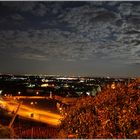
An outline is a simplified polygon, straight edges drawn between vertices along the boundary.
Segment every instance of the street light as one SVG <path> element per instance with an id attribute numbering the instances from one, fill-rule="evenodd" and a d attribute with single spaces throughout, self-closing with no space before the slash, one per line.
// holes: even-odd
<path id="1" fill-rule="evenodd" d="M 32 105 L 35 103 L 33 102 L 29 103 Z"/>
<path id="2" fill-rule="evenodd" d="M 30 102 L 31 106 L 32 104 L 33 109 L 31 115 L 30 113 L 30 117 L 34 117 L 35 113 L 35 104 L 36 106 L 37 102 Z"/>

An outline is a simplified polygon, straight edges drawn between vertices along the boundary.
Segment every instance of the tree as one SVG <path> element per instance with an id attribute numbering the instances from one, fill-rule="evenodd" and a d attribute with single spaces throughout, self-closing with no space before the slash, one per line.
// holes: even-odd
<path id="1" fill-rule="evenodd" d="M 0 139 L 7 138 L 8 139 L 16 137 L 15 136 L 13 129 L 6 126 L 4 126 L 0 125 Z"/>
<path id="2" fill-rule="evenodd" d="M 94 97 L 89 97 L 91 96 L 80 98 L 75 105 L 67 109 L 65 114 L 67 114 L 63 119 L 60 128 L 59 138 L 63 137 L 67 138 L 71 135 L 75 138 L 92 138 L 90 139 L 97 138 L 140 138 L 140 89 L 133 88 L 139 83 L 134 83 L 128 86 L 118 84 L 115 88 L 116 89 L 107 89 L 98 94 Z"/>

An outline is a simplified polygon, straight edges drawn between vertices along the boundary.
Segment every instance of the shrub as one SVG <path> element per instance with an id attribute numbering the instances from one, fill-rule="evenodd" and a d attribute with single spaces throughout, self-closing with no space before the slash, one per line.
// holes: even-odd
<path id="1" fill-rule="evenodd" d="M 80 98 L 75 105 L 67 109 L 65 114 L 67 114 L 63 119 L 60 128 L 59 138 L 63 137 L 68 138 L 72 135 L 74 139 L 75 138 L 91 138 L 89 139 L 96 138 L 140 138 L 140 89 L 134 88 L 139 84 L 135 82 L 134 83 L 129 85 L 130 86 L 121 85 L 117 85 L 115 89 L 107 89 L 98 94 L 94 97 L 89 97 L 91 96 Z"/>
<path id="2" fill-rule="evenodd" d="M 9 127 L 0 125 L 0 138 L 2 139 L 6 138 L 7 139 L 14 138 L 15 136 L 14 132 L 12 128 L 7 128 Z"/>

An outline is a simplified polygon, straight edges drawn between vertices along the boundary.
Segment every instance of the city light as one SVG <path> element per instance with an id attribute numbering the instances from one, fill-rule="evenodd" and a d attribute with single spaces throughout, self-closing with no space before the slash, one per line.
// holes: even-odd
<path id="1" fill-rule="evenodd" d="M 90 92 L 86 92 L 87 95 L 90 95 Z"/>
<path id="2" fill-rule="evenodd" d="M 29 103 L 32 105 L 35 103 L 33 102 Z"/>
<path id="3" fill-rule="evenodd" d="M 115 89 L 115 84 L 114 82 L 111 86 L 112 89 Z"/>
<path id="4" fill-rule="evenodd" d="M 47 84 L 42 84 L 41 87 L 47 87 L 49 85 Z"/>
<path id="5" fill-rule="evenodd" d="M 77 78 L 77 80 L 67 78 L 61 79 L 57 79 L 57 77 L 54 77 L 50 80 L 47 76 L 46 79 L 49 79 L 48 83 L 43 83 L 40 78 L 38 80 L 36 76 L 34 78 L 32 75 L 31 79 L 27 78 L 27 80 L 17 84 L 15 88 L 17 90 L 13 90 L 13 88 L 9 89 L 8 90 L 7 85 L 2 89 L 0 90 L 1 97 L 0 104 L 1 109 L 6 110 L 10 115 L 14 115 L 16 109 L 20 101 L 23 101 L 23 104 L 21 105 L 19 110 L 17 114 L 18 115 L 24 118 L 26 118 L 30 121 L 34 121 L 36 122 L 43 123 L 57 127 L 61 124 L 63 119 L 68 118 L 69 114 L 66 109 L 72 106 L 75 106 L 78 100 L 82 98 L 84 98 L 83 99 L 87 97 L 92 98 L 92 97 L 96 98 L 96 95 L 100 94 L 101 91 L 105 89 L 110 90 L 114 89 L 116 90 L 119 83 L 119 85 L 124 84 L 125 86 L 129 85 L 129 89 L 132 85 L 131 82 L 131 78 L 129 84 L 128 83 L 128 79 L 124 79 L 122 78 L 121 80 L 117 78 L 101 78 L 87 77 L 83 77 Z M 14 87 L 16 81 L 12 81 L 8 87 Z M 36 87 L 30 86 L 26 86 L 30 84 L 35 86 Z M 139 89 L 139 86 L 137 86 L 136 89 Z M 123 110 L 122 111 L 123 113 L 127 113 Z M 7 90 L 2 90 L 6 89 L 7 87 Z M 23 78 L 18 78 L 21 79 Z"/>
<path id="6" fill-rule="evenodd" d="M 0 90 L 0 94 L 2 94 L 2 90 Z"/>

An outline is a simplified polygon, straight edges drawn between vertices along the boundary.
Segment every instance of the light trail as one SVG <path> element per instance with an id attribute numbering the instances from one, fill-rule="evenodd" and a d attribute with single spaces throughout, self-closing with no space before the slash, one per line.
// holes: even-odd
<path id="1" fill-rule="evenodd" d="M 61 115 L 54 113 L 53 113 L 48 110 L 40 110 L 33 107 L 27 106 L 29 105 L 22 104 L 19 109 L 18 113 L 16 113 L 20 116 L 31 119 L 37 121 L 53 125 L 58 125 L 60 124 L 60 120 L 62 117 Z M 12 99 L 6 100 L 0 100 L 0 105 L 1 103 L 4 107 L 5 106 L 6 109 L 11 112 L 15 111 L 19 103 L 15 100 L 11 98 Z M 33 114 L 32 118 L 31 115 L 31 114 Z"/>

